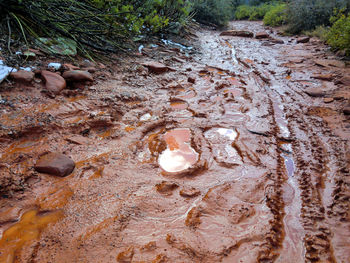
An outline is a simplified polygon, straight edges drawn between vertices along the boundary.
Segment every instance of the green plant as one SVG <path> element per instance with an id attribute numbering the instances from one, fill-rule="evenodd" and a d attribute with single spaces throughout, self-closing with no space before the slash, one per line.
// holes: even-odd
<path id="1" fill-rule="evenodd" d="M 273 9 L 275 5 L 273 4 L 265 3 L 258 6 L 254 7 L 253 6 L 252 12 L 249 17 L 249 20 L 255 21 L 253 20 L 259 20 L 263 19 L 266 14 L 267 13 L 272 9 Z"/>
<path id="2" fill-rule="evenodd" d="M 285 23 L 287 18 L 287 5 L 285 4 L 278 4 L 274 6 L 265 14 L 265 15 L 263 20 L 265 25 L 272 26 L 279 26 Z"/>
<path id="3" fill-rule="evenodd" d="M 332 25 L 329 30 L 327 36 L 327 43 L 335 50 L 344 50 L 347 55 L 350 55 L 350 14 L 346 15 L 343 13 L 344 9 L 343 12 L 339 12 L 338 14 L 331 17 L 330 21 Z"/>
<path id="4" fill-rule="evenodd" d="M 288 32 L 294 34 L 299 33 L 304 30 L 312 30 L 318 26 L 323 25 L 327 26 L 330 25 L 330 20 L 329 20 L 332 15 L 334 8 L 341 8 L 349 5 L 349 0 L 295 0 L 288 3 Z"/>
<path id="5" fill-rule="evenodd" d="M 175 24 L 182 26 L 187 22 L 191 9 L 191 5 L 190 0 L 148 0 L 144 1 L 134 0 L 129 1 L 125 0 L 8 0 L 0 0 L 0 17 L 9 20 L 8 27 L 9 31 L 18 35 L 23 35 L 23 39 L 46 37 L 57 37 L 62 36 L 73 40 L 78 43 L 78 48 L 81 50 L 94 49 L 102 51 L 115 51 L 132 45 L 133 39 L 166 31 Z M 4 34 L 6 28 L 2 25 L 2 33 Z"/>
<path id="6" fill-rule="evenodd" d="M 316 37 L 324 41 L 328 40 L 327 39 L 327 37 L 329 30 L 329 28 L 322 25 L 321 26 L 317 26 L 314 30 L 306 31 L 305 31 L 302 33 L 311 37 Z"/>
<path id="7" fill-rule="evenodd" d="M 240 5 L 236 10 L 235 14 L 235 18 L 239 20 L 248 19 L 252 13 L 254 7 L 247 5 Z"/>
<path id="8" fill-rule="evenodd" d="M 233 10 L 233 4 L 232 0 L 194 0 L 193 8 L 195 13 L 194 18 L 198 21 L 205 24 L 209 23 L 214 24 L 220 27 L 225 26 L 231 17 Z"/>

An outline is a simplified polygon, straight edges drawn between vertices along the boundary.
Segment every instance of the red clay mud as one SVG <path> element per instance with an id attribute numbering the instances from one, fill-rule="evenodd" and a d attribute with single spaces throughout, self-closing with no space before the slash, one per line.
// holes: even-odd
<path id="1" fill-rule="evenodd" d="M 203 29 L 197 32 L 198 40 L 192 40 L 193 49 L 173 47 L 158 43 L 157 47 L 148 48 L 140 55 L 121 57 L 109 72 L 96 66 L 90 72 L 95 82 L 90 87 L 83 85 L 78 89 L 68 89 L 62 84 L 54 97 L 44 92 L 45 88 L 36 77 L 28 87 L 5 81 L 0 87 L 0 262 L 228 262 L 281 262 L 285 263 L 308 262 L 349 262 L 350 254 L 350 173 L 350 116 L 346 115 L 350 94 L 347 78 L 350 72 L 349 65 L 331 54 L 323 44 L 313 38 L 308 42 L 282 36 L 258 22 L 232 22 L 229 31 L 225 33 Z M 34 169 L 37 159 L 53 152 L 69 156 L 75 164 L 73 172 L 64 178 L 38 172 Z M 266 31 L 267 38 L 252 38 Z M 73 64 L 69 68 L 80 69 Z"/>

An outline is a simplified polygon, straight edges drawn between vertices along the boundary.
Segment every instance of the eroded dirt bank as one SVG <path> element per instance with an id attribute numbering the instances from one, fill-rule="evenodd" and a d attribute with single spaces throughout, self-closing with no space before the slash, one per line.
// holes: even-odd
<path id="1" fill-rule="evenodd" d="M 268 31 L 270 38 L 262 39 L 226 36 L 219 36 L 219 32 L 203 30 L 197 33 L 199 52 L 185 57 L 186 50 L 155 47 L 145 50 L 148 55 L 133 58 L 116 68 L 114 77 L 84 90 L 51 99 L 35 88 L 21 87 L 1 91 L 2 100 L 0 122 L 0 176 L 3 196 L 0 202 L 1 233 L 0 248 L 0 262 L 350 262 L 349 149 L 350 126 L 347 108 L 349 101 L 349 67 L 333 58 L 320 43 L 314 40 L 305 44 L 296 44 L 296 40 Z M 69 176 L 61 178 L 35 172 L 33 167 L 38 158 L 46 152 L 61 152 L 71 157 L 77 163 L 74 172 Z M 257 33 L 265 30 L 259 22 L 233 22 L 230 27 Z M 170 67 L 166 73 L 152 74 L 143 64 L 151 61 L 160 61 Z"/>

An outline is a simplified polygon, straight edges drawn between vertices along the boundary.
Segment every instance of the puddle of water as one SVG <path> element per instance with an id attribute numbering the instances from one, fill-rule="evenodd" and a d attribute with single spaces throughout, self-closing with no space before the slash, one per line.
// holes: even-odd
<path id="1" fill-rule="evenodd" d="M 40 213 L 36 210 L 32 210 L 23 214 L 19 222 L 18 222 L 6 230 L 4 232 L 0 241 L 0 262 L 9 263 L 15 262 L 16 255 L 26 244 L 39 238 L 41 233 L 50 223 L 54 223 L 63 217 L 63 211 L 57 211 L 45 213 Z"/>
<path id="2" fill-rule="evenodd" d="M 175 173 L 183 171 L 189 168 L 195 164 L 198 160 L 198 155 L 190 145 L 191 133 L 189 129 L 176 129 L 167 132 L 164 136 L 164 138 L 168 148 L 160 154 L 158 162 L 161 168 L 165 171 L 171 173 Z"/>
<path id="3" fill-rule="evenodd" d="M 188 108 L 188 106 L 187 102 L 177 101 L 172 102 L 170 104 L 171 108 L 179 110 L 184 110 Z"/>
<path id="4" fill-rule="evenodd" d="M 291 257 L 297 262 L 304 262 L 304 249 L 302 241 L 304 236 L 304 229 L 301 224 L 301 220 L 300 215 L 302 205 L 300 197 L 301 195 L 297 180 L 294 176 L 295 168 L 295 164 L 291 154 L 282 154 L 284 161 L 284 165 L 285 171 L 288 175 L 288 179 L 283 188 L 283 197 L 285 205 L 285 216 L 283 220 L 284 221 L 285 237 L 283 244 L 284 253 L 281 253 L 282 256 L 276 262 L 287 262 Z M 290 144 L 283 144 L 290 146 Z"/>
<path id="5" fill-rule="evenodd" d="M 233 141 L 237 138 L 238 134 L 235 130 L 223 128 L 218 128 L 216 131 L 221 135 L 222 135 L 229 138 L 229 139 Z"/>

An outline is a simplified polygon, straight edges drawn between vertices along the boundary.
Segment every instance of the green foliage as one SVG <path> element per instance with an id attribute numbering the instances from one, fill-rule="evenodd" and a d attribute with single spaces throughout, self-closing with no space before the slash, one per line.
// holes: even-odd
<path id="1" fill-rule="evenodd" d="M 316 37 L 326 42 L 328 33 L 329 32 L 329 28 L 326 27 L 322 25 L 323 26 L 318 26 L 313 30 L 309 31 L 305 31 L 302 33 L 311 37 Z"/>
<path id="2" fill-rule="evenodd" d="M 279 26 L 285 23 L 287 18 L 287 8 L 286 4 L 279 4 L 274 6 L 265 14 L 265 15 L 263 20 L 265 25 L 272 26 Z"/>
<path id="3" fill-rule="evenodd" d="M 105 51 L 114 51 L 131 43 L 131 39 L 166 31 L 174 25 L 182 27 L 187 22 L 191 9 L 191 4 L 190 0 L 148 0 L 144 1 L 136 0 L 49 0 L 0 0 L 0 23 L 2 18 L 9 17 L 11 28 L 18 31 L 25 31 L 26 34 L 36 38 L 41 37 L 48 37 L 61 36 L 75 40 L 79 45 L 80 49 L 89 47 Z"/>
<path id="4" fill-rule="evenodd" d="M 194 0 L 194 3 L 193 7 L 195 14 L 194 18 L 198 21 L 205 24 L 211 23 L 216 25 L 220 27 L 225 26 L 231 18 L 233 11 L 234 1 L 230 0 Z"/>
<path id="5" fill-rule="evenodd" d="M 240 5 L 236 10 L 235 14 L 235 18 L 239 20 L 248 19 L 253 21 L 258 20 L 260 20 L 264 18 L 266 14 L 275 8 L 277 4 L 275 3 L 264 3 L 257 6 L 245 5 Z"/>
<path id="6" fill-rule="evenodd" d="M 240 6 L 236 9 L 235 16 L 236 19 L 241 20 L 248 19 L 250 16 L 253 10 L 253 7 L 248 5 L 242 5 Z"/>
<path id="7" fill-rule="evenodd" d="M 330 18 L 332 15 L 334 8 L 340 8 L 350 4 L 348 0 L 294 0 L 289 3 L 288 8 L 288 32 L 295 34 L 295 33 L 299 33 L 304 30 L 311 30 L 315 29 L 318 25 L 324 25 L 326 26 L 330 24 Z"/>
<path id="8" fill-rule="evenodd" d="M 330 19 L 331 23 L 333 23 L 328 32 L 327 37 L 327 43 L 335 50 L 345 50 L 346 53 L 349 57 L 350 53 L 350 14 L 346 15 L 342 13 L 341 13 L 334 16 Z"/>

